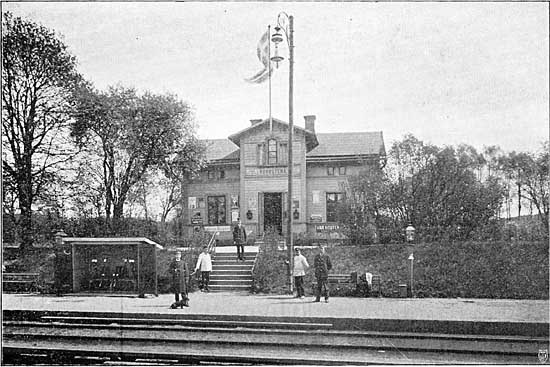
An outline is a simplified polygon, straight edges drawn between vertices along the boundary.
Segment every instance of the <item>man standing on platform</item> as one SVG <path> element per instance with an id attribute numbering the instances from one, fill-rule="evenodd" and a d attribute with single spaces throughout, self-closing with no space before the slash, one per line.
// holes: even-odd
<path id="1" fill-rule="evenodd" d="M 172 278 L 172 288 L 175 294 L 175 302 L 171 306 L 173 309 L 178 307 L 183 308 L 182 306 L 189 307 L 189 303 L 187 282 L 189 276 L 187 264 L 181 258 L 181 253 L 179 250 L 176 254 L 175 258 L 170 264 L 169 268 Z M 181 296 L 181 302 L 180 299 L 180 294 Z"/>
<path id="2" fill-rule="evenodd" d="M 239 260 L 244 261 L 244 243 L 245 245 L 247 239 L 246 232 L 245 228 L 244 228 L 240 219 L 239 217 L 237 224 L 234 229 L 233 232 L 233 241 L 237 248 L 237 261 Z"/>
<path id="3" fill-rule="evenodd" d="M 303 284 L 303 279 L 307 270 L 309 267 L 307 260 L 301 253 L 300 248 L 295 248 L 294 267 L 293 271 L 293 275 L 295 280 L 295 284 L 297 292 L 297 298 L 304 298 L 305 294 Z"/>
<path id="4" fill-rule="evenodd" d="M 331 260 L 329 256 L 325 252 L 325 247 L 319 244 L 319 253 L 315 256 L 314 261 L 314 265 L 315 275 L 317 282 L 317 289 L 315 302 L 320 302 L 321 293 L 324 293 L 325 301 L 327 304 L 329 300 L 328 273 L 332 268 Z"/>
<path id="5" fill-rule="evenodd" d="M 207 246 L 203 246 L 202 252 L 199 256 L 195 269 L 195 272 L 200 269 L 201 273 L 201 284 L 200 289 L 204 292 L 209 292 L 209 284 L 210 274 L 212 270 L 212 264 L 211 257 L 207 250 Z"/>

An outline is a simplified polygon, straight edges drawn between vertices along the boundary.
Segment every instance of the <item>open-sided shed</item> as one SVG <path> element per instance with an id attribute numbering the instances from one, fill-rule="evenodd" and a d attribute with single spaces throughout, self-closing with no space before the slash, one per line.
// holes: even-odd
<path id="1" fill-rule="evenodd" d="M 63 239 L 65 245 L 71 245 L 72 261 L 72 284 L 73 292 L 90 292 L 128 294 L 136 294 L 141 296 L 147 293 L 158 295 L 157 270 L 157 250 L 162 249 L 160 245 L 146 238 L 89 238 L 67 237 Z"/>

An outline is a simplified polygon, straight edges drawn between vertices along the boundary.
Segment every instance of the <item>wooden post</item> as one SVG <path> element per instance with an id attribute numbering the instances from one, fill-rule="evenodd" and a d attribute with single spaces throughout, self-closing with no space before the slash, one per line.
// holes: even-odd
<path id="1" fill-rule="evenodd" d="M 158 266 L 157 261 L 157 249 L 155 245 L 153 245 L 154 271 L 154 284 L 155 289 L 154 293 L 157 298 L 158 296 L 158 277 L 157 270 Z"/>

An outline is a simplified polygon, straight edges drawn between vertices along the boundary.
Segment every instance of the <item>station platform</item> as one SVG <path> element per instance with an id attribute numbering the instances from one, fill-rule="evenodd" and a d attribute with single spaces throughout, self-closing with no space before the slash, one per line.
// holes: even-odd
<path id="1" fill-rule="evenodd" d="M 182 309 L 170 309 L 169 305 L 173 302 L 174 296 L 170 294 L 151 296 L 145 298 L 97 295 L 66 295 L 61 297 L 35 294 L 2 294 L 2 310 L 106 312 L 115 312 L 149 314 L 225 315 L 232 316 L 290 317 L 368 319 L 377 320 L 419 320 L 522 323 L 549 323 L 549 300 L 541 300 L 448 299 L 426 298 L 356 298 L 332 297 L 329 303 L 315 303 L 313 297 L 302 299 L 293 298 L 289 295 L 254 295 L 246 293 L 207 293 L 195 292 L 190 294 L 190 307 Z"/>

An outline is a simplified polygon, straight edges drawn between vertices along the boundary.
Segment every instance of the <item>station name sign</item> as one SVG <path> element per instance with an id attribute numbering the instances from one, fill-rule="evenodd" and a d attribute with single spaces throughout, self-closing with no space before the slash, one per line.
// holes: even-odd
<path id="1" fill-rule="evenodd" d="M 324 224 L 322 225 L 317 225 L 315 226 L 316 232 L 328 232 L 339 231 L 340 229 L 339 225 L 335 224 Z"/>
<path id="2" fill-rule="evenodd" d="M 288 167 L 284 166 L 278 167 L 245 167 L 245 177 L 275 177 L 284 176 L 288 175 Z M 297 175 L 300 174 L 300 165 L 294 166 L 293 175 Z"/>

